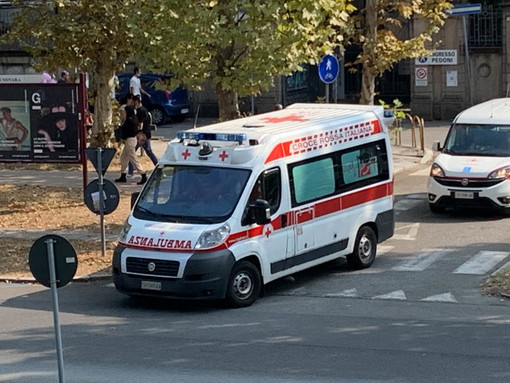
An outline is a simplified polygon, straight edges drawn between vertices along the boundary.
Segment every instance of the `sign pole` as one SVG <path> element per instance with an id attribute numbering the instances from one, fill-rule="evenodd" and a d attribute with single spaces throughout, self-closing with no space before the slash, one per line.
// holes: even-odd
<path id="1" fill-rule="evenodd" d="M 328 103 L 329 103 L 329 84 L 325 84 L 325 102 Z"/>
<path id="2" fill-rule="evenodd" d="M 106 251 L 105 236 L 104 211 L 104 200 L 103 196 L 104 190 L 104 184 L 102 168 L 102 148 L 97 148 L 98 169 L 99 183 L 98 188 L 99 186 L 99 210 L 100 216 L 101 238 L 101 244 L 102 256 L 104 259 Z"/>
<path id="3" fill-rule="evenodd" d="M 462 15 L 463 29 L 464 38 L 465 56 L 465 60 L 466 80 L 466 84 L 468 92 L 469 100 L 470 103 L 469 106 L 473 106 L 473 101 L 471 85 L 471 84 L 470 61 L 468 43 L 467 33 L 466 20 L 466 15 Z"/>
<path id="4" fill-rule="evenodd" d="M 62 345 L 62 340 L 60 327 L 59 314 L 58 302 L 57 285 L 58 282 L 56 276 L 55 261 L 53 244 L 54 240 L 52 239 L 46 240 L 48 256 L 48 262 L 50 278 L 50 282 L 53 300 L 53 309 L 54 323 L 56 339 L 57 355 L 58 361 L 59 383 L 64 383 L 64 367 Z"/>

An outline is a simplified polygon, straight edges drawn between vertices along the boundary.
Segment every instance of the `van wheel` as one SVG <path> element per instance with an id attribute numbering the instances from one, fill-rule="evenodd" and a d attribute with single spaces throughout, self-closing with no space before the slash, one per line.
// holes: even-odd
<path id="1" fill-rule="evenodd" d="M 150 111 L 152 118 L 152 123 L 156 125 L 160 125 L 166 122 L 166 114 L 164 110 L 162 108 L 158 107 L 152 107 Z"/>
<path id="2" fill-rule="evenodd" d="M 261 286 L 261 276 L 257 267 L 250 262 L 246 261 L 240 261 L 233 267 L 228 284 L 226 296 L 226 302 L 228 306 L 235 308 L 246 307 L 254 303 L 260 294 Z"/>
<path id="3" fill-rule="evenodd" d="M 356 238 L 355 243 L 354 250 L 352 254 L 347 255 L 347 261 L 350 267 L 357 269 L 362 269 L 370 267 L 373 263 L 375 261 L 377 245 L 377 238 L 373 229 L 368 226 L 364 226 L 359 229 Z"/>

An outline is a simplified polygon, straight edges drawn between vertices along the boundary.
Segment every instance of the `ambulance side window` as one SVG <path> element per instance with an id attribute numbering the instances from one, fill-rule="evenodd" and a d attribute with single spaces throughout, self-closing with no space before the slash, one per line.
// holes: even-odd
<path id="1" fill-rule="evenodd" d="M 279 208 L 281 200 L 281 173 L 279 168 L 273 168 L 263 172 L 259 177 L 251 191 L 249 199 L 242 218 L 242 225 L 252 224 L 255 218 L 250 216 L 250 205 L 254 203 L 258 199 L 262 199 L 267 201 L 270 207 L 270 212 L 272 216 Z"/>

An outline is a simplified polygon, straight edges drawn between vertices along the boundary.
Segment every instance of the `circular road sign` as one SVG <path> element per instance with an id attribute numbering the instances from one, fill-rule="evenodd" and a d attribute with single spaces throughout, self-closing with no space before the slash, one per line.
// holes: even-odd
<path id="1" fill-rule="evenodd" d="M 119 192 L 116 186 L 110 181 L 106 179 L 103 179 L 103 199 L 104 203 L 103 208 L 103 212 L 105 215 L 113 212 L 118 206 L 120 198 L 119 197 Z M 100 214 L 99 207 L 100 198 L 99 197 L 99 180 L 97 179 L 90 182 L 86 187 L 84 191 L 84 201 L 86 205 L 93 213 Z"/>
<path id="2" fill-rule="evenodd" d="M 318 70 L 319 76 L 322 82 L 329 84 L 333 83 L 336 79 L 338 75 L 339 71 L 339 63 L 336 57 L 332 55 L 325 55 L 321 60 L 318 66 Z"/>
<path id="3" fill-rule="evenodd" d="M 51 287 L 50 280 L 48 245 L 48 240 L 53 240 L 53 245 L 54 260 L 56 275 L 57 287 L 62 287 L 68 284 L 74 278 L 77 268 L 78 263 L 76 251 L 67 239 L 57 235 L 45 235 L 35 241 L 30 250 L 29 255 L 29 266 L 33 276 L 39 283 L 47 287 Z"/>

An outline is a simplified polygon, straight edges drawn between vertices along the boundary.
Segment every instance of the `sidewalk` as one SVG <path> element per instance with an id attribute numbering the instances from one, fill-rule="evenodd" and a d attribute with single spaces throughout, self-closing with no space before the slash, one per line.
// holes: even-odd
<path id="1" fill-rule="evenodd" d="M 432 160 L 433 154 L 431 149 L 433 141 L 437 140 L 444 142 L 450 123 L 445 121 L 426 122 L 424 134 L 425 141 L 423 152 L 420 148 L 419 135 L 416 130 L 418 148 L 412 148 L 411 143 L 411 130 L 404 122 L 404 129 L 401 134 L 402 145 L 392 145 L 395 175 L 420 163 L 427 163 Z M 83 187 L 82 171 L 53 171 L 9 170 L 1 169 L 0 163 L 0 184 L 25 184 L 51 186 Z M 151 144 L 154 152 L 158 158 L 162 156 L 168 144 L 176 135 L 178 131 L 192 129 L 193 120 L 189 119 L 182 123 L 162 126 L 155 131 Z M 119 189 L 135 192 L 141 190 L 141 186 L 135 184 L 138 180 L 136 177 L 125 184 L 115 184 Z M 93 169 L 88 169 L 88 182 L 98 178 L 97 172 Z M 116 172 L 106 171 L 105 178 L 112 181 L 119 176 Z M 202 119 L 198 126 L 214 122 L 214 119 Z"/>

